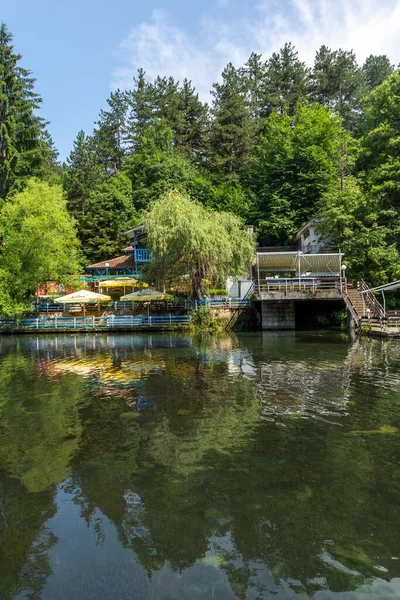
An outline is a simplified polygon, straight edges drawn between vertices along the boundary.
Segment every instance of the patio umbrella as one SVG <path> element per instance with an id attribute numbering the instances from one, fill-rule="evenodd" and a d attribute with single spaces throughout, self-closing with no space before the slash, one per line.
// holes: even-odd
<path id="1" fill-rule="evenodd" d="M 125 279 L 113 279 L 99 282 L 99 286 L 100 288 L 107 287 L 105 288 L 112 287 L 134 287 L 137 283 L 137 279 L 127 278 Z"/>
<path id="2" fill-rule="evenodd" d="M 121 297 L 121 301 L 142 301 L 163 300 L 167 300 L 172 298 L 172 296 L 159 291 L 154 289 L 148 289 L 146 290 L 144 289 Z"/>
<path id="3" fill-rule="evenodd" d="M 62 304 L 79 304 L 83 305 L 83 311 L 85 317 L 85 304 L 89 303 L 93 303 L 97 302 L 99 304 L 102 302 L 108 302 L 112 299 L 110 297 L 105 295 L 89 291 L 90 290 L 81 290 L 55 299 L 54 302 Z"/>

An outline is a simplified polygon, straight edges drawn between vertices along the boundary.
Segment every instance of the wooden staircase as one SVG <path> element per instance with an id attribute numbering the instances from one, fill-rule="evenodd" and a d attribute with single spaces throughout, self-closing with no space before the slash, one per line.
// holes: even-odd
<path id="1" fill-rule="evenodd" d="M 354 287 L 347 284 L 346 289 L 343 294 L 343 298 L 348 309 L 357 327 L 360 328 L 361 324 L 363 318 L 376 319 L 385 319 L 386 315 L 384 309 L 373 293 L 369 291 L 369 288 L 363 280 L 359 280 Z"/>

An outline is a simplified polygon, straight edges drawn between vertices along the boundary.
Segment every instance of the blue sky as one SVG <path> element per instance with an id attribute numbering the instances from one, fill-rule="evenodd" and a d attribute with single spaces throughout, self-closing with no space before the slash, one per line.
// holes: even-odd
<path id="1" fill-rule="evenodd" d="M 67 2 L 56 0 L 22 0 L 15 2 L 3 0 L 0 16 L 14 35 L 15 49 L 23 55 L 22 65 L 32 70 L 37 80 L 37 90 L 43 97 L 43 116 L 50 121 L 50 131 L 63 160 L 70 151 L 74 138 L 81 127 L 89 134 L 111 90 L 117 87 L 128 88 L 138 67 L 143 66 L 150 77 L 170 74 L 181 80 L 185 76 L 192 80 L 203 99 L 208 99 L 209 88 L 229 60 L 238 65 L 244 62 L 253 50 L 267 57 L 289 40 L 295 44 L 302 59 L 311 65 L 316 49 L 323 43 L 334 48 L 354 49 L 360 61 L 370 54 L 386 53 L 396 65 L 400 60 L 399 24 L 400 20 L 400 0 L 150 0 L 146 2 L 134 0 L 71 0 Z"/>

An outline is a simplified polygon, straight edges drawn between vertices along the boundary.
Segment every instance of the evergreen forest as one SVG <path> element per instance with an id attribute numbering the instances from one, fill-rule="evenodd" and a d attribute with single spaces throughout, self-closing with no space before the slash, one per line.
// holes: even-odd
<path id="1" fill-rule="evenodd" d="M 78 131 L 69 156 L 61 163 L 51 137 L 32 73 L 14 48 L 12 35 L 4 24 L 0 28 L 0 229 L 3 259 L 0 269 L 9 281 L 23 273 L 27 253 L 15 251 L 7 260 L 7 250 L 22 233 L 25 216 L 33 212 L 39 216 L 28 232 L 43 237 L 49 229 L 54 233 L 54 248 L 62 246 L 63 230 L 54 226 L 55 219 L 63 224 L 71 254 L 70 265 L 89 264 L 118 255 L 127 242 L 123 232 L 141 222 L 144 212 L 152 202 L 171 190 L 179 191 L 212 211 L 230 212 L 255 229 L 260 246 L 291 246 L 296 230 L 310 218 L 320 217 L 320 229 L 335 249 L 343 250 L 352 277 L 362 276 L 372 285 L 400 278 L 400 72 L 388 56 L 371 55 L 361 65 L 353 51 L 320 47 L 312 67 L 306 65 L 290 41 L 267 58 L 253 52 L 244 65 L 228 64 L 212 87 L 209 104 L 200 99 L 193 82 L 160 75 L 152 81 L 140 67 L 129 90 L 113 90 L 96 117 L 98 107 L 93 107 L 93 131 Z M 51 263 L 53 278 L 65 271 L 65 255 L 60 251 L 60 265 L 54 258 Z M 32 283 L 33 273 L 26 281 L 26 290 Z"/>

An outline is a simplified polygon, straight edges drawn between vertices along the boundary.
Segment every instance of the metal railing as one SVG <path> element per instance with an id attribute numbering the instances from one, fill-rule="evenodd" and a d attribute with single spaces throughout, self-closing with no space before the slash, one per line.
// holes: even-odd
<path id="1" fill-rule="evenodd" d="M 201 300 L 196 300 L 196 308 L 203 305 L 209 306 L 211 308 L 218 308 L 235 309 L 241 306 L 244 307 L 250 305 L 250 298 L 241 298 L 219 297 L 215 298 L 208 298 Z"/>
<path id="2" fill-rule="evenodd" d="M 350 298 L 347 293 L 347 291 L 343 292 L 343 297 L 346 307 L 349 311 L 354 322 L 356 326 L 356 327 L 360 327 L 361 321 L 361 319 L 352 303 Z"/>
<path id="3" fill-rule="evenodd" d="M 301 278 L 279 279 L 268 279 L 260 280 L 255 282 L 255 290 L 256 294 L 274 292 L 281 292 L 306 291 L 315 292 L 323 290 L 335 290 L 340 294 L 340 280 L 336 278 L 323 277 L 325 278 Z"/>
<path id="4" fill-rule="evenodd" d="M 77 311 L 81 312 L 81 305 L 79 304 L 42 303 L 36 303 L 34 306 L 34 313 L 44 313 L 48 314 L 58 312 L 73 312 Z M 107 310 L 111 310 L 115 312 L 119 312 L 127 310 L 133 310 L 141 308 L 142 302 L 122 301 L 114 301 L 105 306 Z M 156 301 L 169 308 L 173 308 L 189 310 L 195 308 L 195 303 L 193 300 L 181 299 L 175 299 L 171 300 Z M 97 311 L 98 305 L 93 303 L 93 308 Z M 86 305 L 86 309 L 90 308 L 91 305 Z"/>
<path id="5" fill-rule="evenodd" d="M 247 309 L 251 307 L 251 303 L 254 292 L 254 281 L 245 295 L 241 300 L 228 323 L 226 329 L 228 330 L 232 330 L 239 318 L 243 310 L 247 308 Z"/>
<path id="6" fill-rule="evenodd" d="M 120 316 L 111 315 L 102 317 L 75 317 L 33 318 L 23 319 L 18 322 L 8 319 L 0 320 L 0 330 L 11 330 L 15 331 L 34 330 L 85 330 L 108 329 L 133 329 L 147 327 L 159 328 L 165 327 L 189 325 L 191 321 L 191 315 L 140 315 Z"/>
<path id="7" fill-rule="evenodd" d="M 364 303 L 366 307 L 371 311 L 372 315 L 381 318 L 385 318 L 385 311 L 384 309 L 375 296 L 370 290 L 369 287 L 364 280 L 357 281 L 357 288 Z"/>
<path id="8" fill-rule="evenodd" d="M 151 254 L 149 249 L 145 248 L 135 248 L 134 253 L 135 261 L 144 262 L 149 262 L 151 259 Z"/>

